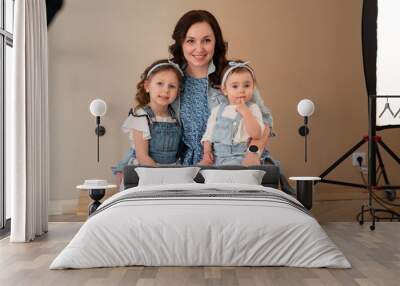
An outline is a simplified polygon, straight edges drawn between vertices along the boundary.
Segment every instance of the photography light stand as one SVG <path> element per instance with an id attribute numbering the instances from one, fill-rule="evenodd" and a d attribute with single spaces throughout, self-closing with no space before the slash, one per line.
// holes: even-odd
<path id="1" fill-rule="evenodd" d="M 396 189 L 400 189 L 400 186 L 390 185 L 389 179 L 383 162 L 379 146 L 383 148 L 399 165 L 400 159 L 383 141 L 381 137 L 376 135 L 377 131 L 392 128 L 400 128 L 400 124 L 395 121 L 389 120 L 389 122 L 382 121 L 380 118 L 385 113 L 390 113 L 393 119 L 398 119 L 397 117 L 400 111 L 395 112 L 389 107 L 388 98 L 399 97 L 399 85 L 392 78 L 397 75 L 398 66 L 397 53 L 393 54 L 392 51 L 398 51 L 395 47 L 399 47 L 396 42 L 391 40 L 393 37 L 397 39 L 397 35 L 391 27 L 387 25 L 397 21 L 397 15 L 392 13 L 399 6 L 399 2 L 371 0 L 363 0 L 362 17 L 362 40 L 364 73 L 368 98 L 368 135 L 366 136 L 351 148 L 318 177 L 322 178 L 321 182 L 368 189 L 368 200 L 366 204 L 361 207 L 361 212 L 356 216 L 360 224 L 364 224 L 364 212 L 370 212 L 372 219 L 371 230 L 375 229 L 375 222 L 382 219 L 396 220 L 400 221 L 400 213 L 395 212 L 391 207 L 400 207 L 400 205 L 392 202 L 396 197 Z M 366 182 L 362 173 L 364 184 L 358 184 L 324 179 L 328 174 L 365 143 L 368 143 L 368 182 Z M 377 119 L 377 98 L 387 98 L 386 104 Z M 386 200 L 375 193 L 379 190 L 384 190 L 387 198 Z M 382 174 L 386 185 L 378 186 L 378 182 L 381 177 Z M 379 213 L 389 214 L 389 217 L 381 217 L 377 215 Z M 382 207 L 382 209 L 374 208 L 373 202 Z M 384 49 L 385 45 L 390 45 L 392 49 Z M 377 171 L 381 172 L 377 179 Z M 378 50 L 378 40 L 381 48 Z M 386 80 L 390 78 L 390 85 Z M 385 69 L 381 64 L 386 64 Z M 379 126 L 376 125 L 379 118 Z M 378 16 L 378 5 L 380 13 Z M 361 165 L 362 161 L 359 161 L 361 170 Z M 378 168 L 375 164 L 379 162 Z M 387 21 L 388 17 L 392 21 Z M 382 31 L 386 32 L 383 36 Z M 384 17 L 385 21 L 381 21 Z"/>
<path id="2" fill-rule="evenodd" d="M 393 201 L 396 197 L 396 189 L 400 189 L 400 186 L 391 185 L 389 179 L 379 148 L 379 145 L 400 165 L 400 158 L 391 150 L 389 146 L 384 143 L 381 136 L 377 136 L 376 131 L 380 129 L 376 125 L 376 98 L 386 98 L 388 97 L 399 98 L 400 96 L 369 95 L 368 103 L 369 107 L 369 122 L 368 127 L 373 130 L 365 136 L 323 172 L 319 176 L 321 179 L 320 183 L 327 183 L 359 188 L 365 189 L 368 188 L 368 184 L 360 184 L 348 182 L 325 179 L 326 176 L 358 149 L 366 143 L 370 146 L 373 145 L 373 150 L 372 158 L 376 158 L 379 164 L 377 169 L 375 159 L 372 166 L 369 156 L 368 166 L 371 166 L 371 170 L 375 170 L 372 182 L 376 190 L 384 190 L 389 201 Z M 379 170 L 383 176 L 385 185 L 377 187 L 377 182 L 380 178 L 377 180 L 376 171 Z M 371 173 L 369 168 L 369 173 Z"/>
<path id="3" fill-rule="evenodd" d="M 375 188 L 375 189 L 380 190 L 384 190 L 386 194 L 387 200 L 393 201 L 396 197 L 396 189 L 400 189 L 400 186 L 390 185 L 389 179 L 381 154 L 379 147 L 379 145 L 397 162 L 400 164 L 400 158 L 386 145 L 382 139 L 382 137 L 375 134 L 373 138 L 370 138 L 375 145 L 374 152 L 379 164 L 375 173 L 378 169 L 381 173 L 386 184 Z M 320 183 L 325 183 L 359 188 L 366 189 L 368 184 L 361 184 L 336 180 L 324 179 L 330 173 L 345 160 L 353 154 L 357 150 L 366 143 L 370 144 L 369 142 L 370 136 L 368 135 L 363 137 L 360 141 L 353 146 L 337 160 L 318 176 L 322 178 L 321 179 Z M 376 184 L 376 174 L 375 176 L 375 186 Z M 376 162 L 375 167 L 376 169 Z"/>
<path id="4" fill-rule="evenodd" d="M 383 95 L 368 95 L 368 135 L 366 136 L 351 148 L 320 175 L 321 180 L 314 183 L 325 183 L 341 185 L 345 186 L 362 188 L 368 190 L 368 198 L 367 205 L 363 204 L 361 208 L 361 212 L 357 215 L 357 219 L 361 225 L 364 223 L 364 213 L 369 212 L 372 218 L 372 224 L 370 227 L 371 231 L 375 229 L 375 222 L 381 220 L 400 220 L 400 214 L 390 209 L 389 206 L 400 206 L 394 203 L 388 202 L 376 195 L 375 192 L 381 190 L 385 190 L 388 201 L 393 201 L 396 197 L 396 189 L 400 189 L 400 186 L 390 185 L 388 177 L 382 158 L 379 148 L 379 145 L 400 165 L 400 159 L 384 142 L 381 137 L 376 135 L 377 128 L 376 123 L 376 99 L 382 97 L 390 97 Z M 359 184 L 334 180 L 323 179 L 355 151 L 366 143 L 368 143 L 368 182 L 365 184 Z M 379 162 L 378 168 L 383 176 L 386 185 L 378 186 L 376 161 Z M 375 201 L 384 208 L 378 209 L 373 206 L 373 201 Z M 391 215 L 388 217 L 382 217 L 377 215 L 377 213 L 385 213 Z M 389 96 L 394 98 L 396 97 L 400 98 L 400 96 Z"/>
<path id="5" fill-rule="evenodd" d="M 388 184 L 388 180 L 380 152 L 378 146 L 379 143 L 389 155 L 400 165 L 400 158 L 382 141 L 380 136 L 376 136 L 377 127 L 376 124 L 376 102 L 377 98 L 388 98 L 389 96 L 381 95 L 369 95 L 368 98 L 369 111 L 368 138 L 368 182 L 367 186 L 368 190 L 368 203 L 365 207 L 364 203 L 361 207 L 361 211 L 356 217 L 361 226 L 364 222 L 364 213 L 369 212 L 371 216 L 372 220 L 371 230 L 374 230 L 376 221 L 388 219 L 392 221 L 395 219 L 400 221 L 400 214 L 390 209 L 387 205 L 396 206 L 400 206 L 400 205 L 393 203 L 389 203 L 375 195 L 375 191 L 386 188 L 396 189 L 400 189 L 400 186 L 385 186 L 377 187 L 376 168 L 376 158 L 379 161 L 386 184 Z M 378 209 L 373 206 L 373 200 L 377 202 L 384 209 Z M 390 214 L 390 217 L 381 217 L 376 214 L 378 213 L 383 213 Z M 400 98 L 400 96 L 391 96 L 389 97 L 395 97 Z M 396 196 L 396 192 L 394 196 L 393 201 Z"/>

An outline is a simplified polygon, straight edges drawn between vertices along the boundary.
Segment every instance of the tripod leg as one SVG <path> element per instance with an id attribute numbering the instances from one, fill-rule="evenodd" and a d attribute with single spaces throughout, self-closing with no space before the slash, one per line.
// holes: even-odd
<path id="1" fill-rule="evenodd" d="M 361 217 L 359 223 L 361 225 L 363 225 L 364 221 L 364 204 L 362 204 L 361 209 Z"/>
<path id="2" fill-rule="evenodd" d="M 371 209 L 372 221 L 372 225 L 370 226 L 370 230 L 373 230 L 371 231 L 375 230 L 375 224 L 376 220 L 375 211 L 372 207 Z"/>
<path id="3" fill-rule="evenodd" d="M 381 170 L 384 180 L 386 185 L 390 185 L 390 184 L 386 170 L 383 162 L 379 148 L 379 145 L 376 145 L 376 152 L 378 160 Z M 385 189 L 386 198 L 390 201 L 391 201 L 395 200 L 396 196 L 396 191 L 394 190 L 389 189 Z"/>
<path id="4" fill-rule="evenodd" d="M 322 179 L 326 176 L 342 162 L 347 158 L 355 151 L 363 145 L 366 141 L 363 139 L 362 139 L 355 145 L 350 149 L 342 156 L 329 167 L 320 175 L 318 176 Z"/>
<path id="5" fill-rule="evenodd" d="M 381 140 L 379 141 L 378 142 L 392 158 L 399 164 L 400 164 L 400 159 L 386 144 Z"/>

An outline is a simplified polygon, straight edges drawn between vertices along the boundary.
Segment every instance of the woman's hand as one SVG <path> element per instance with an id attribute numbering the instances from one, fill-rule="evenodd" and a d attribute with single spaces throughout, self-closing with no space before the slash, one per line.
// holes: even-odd
<path id="1" fill-rule="evenodd" d="M 255 140 L 257 139 L 251 139 L 250 143 L 249 141 L 249 146 L 254 145 L 258 147 L 259 151 L 259 153 L 247 152 L 242 162 L 242 165 L 247 166 L 256 165 L 260 165 L 261 163 L 261 159 L 259 154 L 262 154 L 262 152 L 267 144 L 269 137 L 269 135 L 270 129 L 268 124 L 265 124 L 265 128 L 263 133 L 261 139 Z"/>
<path id="2" fill-rule="evenodd" d="M 247 166 L 261 165 L 260 164 L 260 158 L 258 154 L 257 153 L 247 152 L 242 162 L 242 165 Z"/>
<path id="3" fill-rule="evenodd" d="M 203 159 L 198 163 L 201 165 L 213 165 L 214 161 L 214 157 L 212 153 L 213 152 L 208 152 L 203 154 Z"/>
<path id="4" fill-rule="evenodd" d="M 203 141 L 203 159 L 198 163 L 201 165 L 213 165 L 214 161 L 214 157 L 213 155 L 211 143 L 208 141 Z"/>

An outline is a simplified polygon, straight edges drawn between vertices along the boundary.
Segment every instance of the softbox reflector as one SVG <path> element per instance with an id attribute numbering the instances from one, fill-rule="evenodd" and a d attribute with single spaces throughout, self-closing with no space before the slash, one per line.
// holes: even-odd
<path id="1" fill-rule="evenodd" d="M 376 126 L 400 126 L 400 98 L 398 97 L 400 94 L 400 0 L 378 0 L 377 33 L 377 49 L 376 72 L 376 94 L 379 96 L 398 96 L 396 97 L 378 97 L 376 101 Z"/>

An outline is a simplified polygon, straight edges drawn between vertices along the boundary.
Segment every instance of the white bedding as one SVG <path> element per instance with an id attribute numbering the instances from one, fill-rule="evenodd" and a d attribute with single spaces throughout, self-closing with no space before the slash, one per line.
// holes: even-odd
<path id="1" fill-rule="evenodd" d="M 105 267 L 134 265 L 159 266 L 217 265 L 222 266 L 281 266 L 351 268 L 350 264 L 313 217 L 293 206 L 276 199 L 266 200 L 262 198 L 226 197 L 193 197 L 187 196 L 168 198 L 144 198 L 115 202 L 122 198 L 139 192 L 154 191 L 182 190 L 206 192 L 208 188 L 220 191 L 259 190 L 264 191 L 273 197 L 278 196 L 299 204 L 295 199 L 278 190 L 255 185 L 207 184 L 194 184 L 136 187 L 119 193 L 106 200 L 99 208 L 99 212 L 88 219 L 72 240 L 50 265 L 50 269 Z"/>

